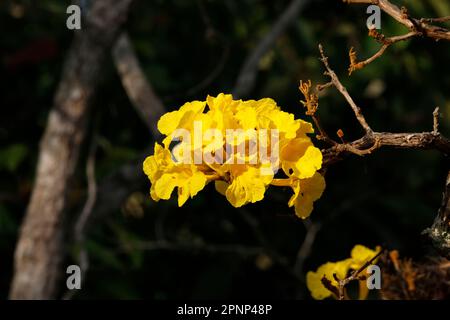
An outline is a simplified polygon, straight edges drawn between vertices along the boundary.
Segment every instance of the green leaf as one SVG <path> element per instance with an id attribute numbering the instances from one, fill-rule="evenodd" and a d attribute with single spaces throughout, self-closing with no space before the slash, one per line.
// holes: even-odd
<path id="1" fill-rule="evenodd" d="M 10 172 L 15 172 L 20 164 L 21 164 L 26 157 L 28 153 L 27 146 L 20 144 L 13 144 L 4 149 L 0 150 L 0 170 L 6 170 Z"/>

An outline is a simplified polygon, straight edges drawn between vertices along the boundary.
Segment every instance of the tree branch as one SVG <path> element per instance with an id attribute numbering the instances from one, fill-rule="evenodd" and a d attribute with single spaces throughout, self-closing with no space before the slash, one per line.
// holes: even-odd
<path id="1" fill-rule="evenodd" d="M 450 140 L 441 135 L 440 133 L 436 134 L 434 132 L 414 133 L 401 133 L 379 132 L 374 132 L 369 136 L 367 135 L 353 142 L 345 144 L 341 144 L 322 150 L 323 156 L 324 168 L 341 160 L 351 154 L 363 155 L 372 153 L 374 151 L 382 147 L 391 147 L 403 149 L 434 150 L 439 151 L 445 155 L 450 155 Z M 359 154 L 354 150 L 363 151 L 376 145 L 376 147 L 371 149 L 370 152 L 363 154 Z"/>
<path id="2" fill-rule="evenodd" d="M 157 123 L 160 117 L 166 112 L 163 104 L 159 98 L 155 93 L 150 83 L 148 82 L 137 58 L 128 35 L 123 32 L 118 38 L 113 48 L 113 57 L 116 68 L 119 74 L 120 78 L 129 98 L 143 121 L 147 126 L 155 139 L 159 138 L 160 134 L 157 128 Z"/>
<path id="3" fill-rule="evenodd" d="M 437 26 L 431 25 L 432 21 L 437 22 L 448 21 L 448 17 L 432 19 L 417 19 L 410 17 L 406 8 L 404 7 L 400 8 L 387 0 L 343 0 L 344 3 L 353 4 L 373 4 L 377 5 L 386 13 L 413 32 L 415 32 L 417 36 L 423 36 L 431 38 L 437 40 L 445 40 L 450 41 L 450 32 L 448 29 Z"/>
<path id="4" fill-rule="evenodd" d="M 357 119 L 363 128 L 367 132 L 365 133 L 371 135 L 372 131 L 360 109 L 353 100 L 349 94 L 347 90 L 342 84 L 334 71 L 330 67 L 328 61 L 328 57 L 325 56 L 322 45 L 319 45 L 319 50 L 321 55 L 321 59 L 327 71 L 326 74 L 331 78 L 331 82 L 334 86 L 344 97 L 348 103 L 351 107 Z"/>

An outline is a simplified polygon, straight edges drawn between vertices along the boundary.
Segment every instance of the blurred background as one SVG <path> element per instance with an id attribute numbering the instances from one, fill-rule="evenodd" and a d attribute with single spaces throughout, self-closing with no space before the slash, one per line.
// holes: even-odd
<path id="1" fill-rule="evenodd" d="M 83 247 L 90 259 L 82 289 L 74 294 L 75 299 L 108 298 L 137 298 L 160 299 L 249 297 L 254 298 L 310 298 L 303 275 L 325 262 L 345 259 L 355 244 L 398 249 L 404 256 L 421 257 L 427 250 L 420 233 L 431 225 L 439 207 L 449 161 L 436 151 L 405 151 L 384 148 L 365 158 L 351 157 L 329 168 L 326 175 L 327 187 L 308 221 L 301 221 L 286 204 L 292 191 L 271 187 L 263 201 L 236 210 L 210 185 L 179 209 L 174 198 L 156 203 L 148 197 L 149 182 L 140 170 L 133 172 L 135 183 L 117 181 L 113 185 L 124 198 L 118 205 L 108 205 L 108 199 L 98 199 L 93 215 L 97 215 L 86 234 Z M 273 98 L 283 109 L 309 121 L 300 103 L 299 80 L 311 79 L 314 84 L 326 82 L 316 46 L 322 43 L 333 67 L 376 131 L 419 132 L 432 130 L 432 112 L 436 106 L 442 107 L 441 132 L 450 136 L 450 45 L 423 38 L 395 44 L 377 61 L 348 77 L 348 51 L 353 45 L 361 59 L 371 56 L 380 46 L 366 35 L 366 6 L 346 5 L 341 1 L 315 0 L 306 2 L 290 25 L 258 61 L 254 85 L 241 95 L 245 99 Z M 0 111 L 0 298 L 7 298 L 13 273 L 13 256 L 19 230 L 32 189 L 40 141 L 61 75 L 63 62 L 75 33 L 65 28 L 69 1 L 42 0 L 36 1 L 2 0 L 0 4 Z M 232 92 L 245 62 L 289 5 L 290 1 L 223 0 L 157 0 L 133 2 L 125 27 L 146 77 L 167 111 L 179 108 L 186 101 L 205 100 L 206 96 Z M 129 99 L 109 53 L 92 108 L 88 130 L 68 196 L 70 206 L 65 265 L 78 263 L 80 248 L 69 235 L 87 197 L 86 164 L 91 148 L 95 144 L 95 179 L 100 189 L 126 164 L 142 159 L 143 151 L 152 149 L 155 140 Z M 347 142 L 360 137 L 362 132 L 348 105 L 334 90 L 328 90 L 320 98 L 319 116 L 326 131 L 335 138 L 337 129 L 343 129 Z M 450 16 L 450 2 L 439 0 L 416 1 L 396 0 L 395 4 L 407 6 L 414 17 Z M 407 30 L 382 13 L 382 32 L 387 35 L 402 35 Z"/>

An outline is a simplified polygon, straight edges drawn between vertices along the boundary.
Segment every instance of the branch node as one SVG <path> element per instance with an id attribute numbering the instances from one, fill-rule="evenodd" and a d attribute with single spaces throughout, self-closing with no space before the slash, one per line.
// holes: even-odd
<path id="1" fill-rule="evenodd" d="M 440 108 L 438 107 L 437 106 L 433 112 L 433 134 L 435 135 L 439 135 L 439 124 Z"/>

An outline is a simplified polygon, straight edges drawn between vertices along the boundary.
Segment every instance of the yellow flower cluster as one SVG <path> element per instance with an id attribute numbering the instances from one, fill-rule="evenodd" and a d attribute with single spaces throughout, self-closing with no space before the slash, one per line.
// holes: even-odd
<path id="1" fill-rule="evenodd" d="M 322 280 L 324 276 L 329 280 L 330 280 L 332 285 L 337 286 L 337 282 L 334 278 L 334 273 L 340 279 L 346 278 L 350 270 L 358 270 L 363 267 L 363 265 L 377 254 L 380 248 L 373 250 L 361 245 L 355 245 L 351 252 L 351 257 L 342 261 L 332 262 L 328 262 L 320 266 L 315 272 L 309 271 L 306 276 L 307 286 L 313 298 L 317 300 L 321 300 L 329 297 L 333 294 L 323 285 Z M 364 299 L 367 294 L 367 291 L 360 292 L 360 298 Z M 360 286 L 360 290 L 368 290 L 365 283 Z"/>
<path id="2" fill-rule="evenodd" d="M 308 217 L 313 208 L 313 202 L 320 197 L 325 187 L 324 178 L 318 172 L 322 164 L 322 155 L 319 149 L 315 147 L 307 134 L 313 133 L 312 124 L 299 119 L 295 119 L 293 114 L 282 111 L 275 101 L 269 98 L 248 101 L 236 100 L 229 94 L 220 94 L 216 97 L 207 96 L 206 101 L 195 101 L 184 104 L 180 109 L 163 115 L 158 123 L 158 130 L 165 136 L 162 146 L 156 142 L 153 155 L 146 158 L 142 167 L 151 182 L 150 196 L 156 201 L 169 199 L 176 187 L 178 195 L 178 205 L 182 206 L 188 199 L 193 197 L 210 182 L 214 180 L 216 190 L 225 196 L 232 206 L 236 207 L 262 200 L 269 185 L 291 187 L 294 193 L 288 203 L 290 207 L 294 206 L 296 214 L 302 218 Z M 275 179 L 278 168 L 282 169 L 284 177 Z M 176 138 L 179 142 L 175 147 L 171 144 Z"/>

